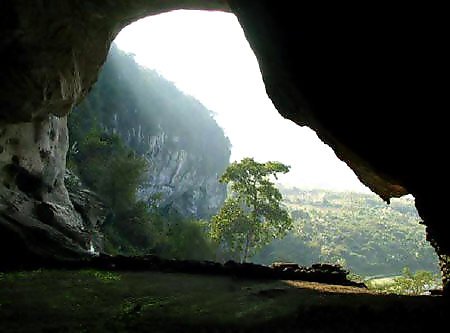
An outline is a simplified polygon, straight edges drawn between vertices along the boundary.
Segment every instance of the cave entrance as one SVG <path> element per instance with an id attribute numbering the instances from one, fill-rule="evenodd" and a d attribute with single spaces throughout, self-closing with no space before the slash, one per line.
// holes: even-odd
<path id="1" fill-rule="evenodd" d="M 420 224 L 413 197 L 397 199 L 388 206 L 359 181 L 350 168 L 308 128 L 299 126 L 279 115 L 266 93 L 258 63 L 235 16 L 227 13 L 196 11 L 175 11 L 140 20 L 126 27 L 115 40 L 118 49 L 133 54 L 127 64 L 131 66 L 134 61 L 153 70 L 148 72 L 154 83 L 159 75 L 174 83 L 178 90 L 195 98 L 157 98 L 147 91 L 131 89 L 129 95 L 116 89 L 111 82 L 120 82 L 132 85 L 127 78 L 136 68 L 116 68 L 124 55 L 110 57 L 93 92 L 95 97 L 89 97 L 78 107 L 86 114 L 100 108 L 108 111 L 100 116 L 99 127 L 105 132 L 118 134 L 139 153 L 151 157 L 153 172 L 148 173 L 143 191 L 155 196 L 154 203 L 166 211 L 176 208 L 178 213 L 206 219 L 219 207 L 220 196 L 210 180 L 194 190 L 188 188 L 202 177 L 185 165 L 196 160 L 201 168 L 219 161 L 218 171 L 229 158 L 226 151 L 220 156 L 221 143 L 208 134 L 197 136 L 188 130 L 172 136 L 173 128 L 197 122 L 187 112 L 197 103 L 203 104 L 231 142 L 231 161 L 250 156 L 260 161 L 276 160 L 291 166 L 291 171 L 278 179 L 279 188 L 295 222 L 293 231 L 281 240 L 276 240 L 254 255 L 253 261 L 266 264 L 276 261 L 286 261 L 309 265 L 319 261 L 340 264 L 363 276 L 397 276 L 405 266 L 413 271 L 424 270 L 438 272 L 437 257 L 425 239 L 425 230 Z M 167 120 L 143 119 L 139 110 L 149 104 L 155 109 L 173 110 L 176 124 Z M 196 144 L 203 157 L 189 160 L 190 139 Z M 98 101 L 101 96 L 115 98 L 121 94 L 123 99 L 111 106 Z M 171 95 L 171 83 L 165 82 L 157 90 L 160 95 Z M 177 225 L 171 225 L 164 236 L 188 232 Z M 187 242 L 198 235 L 192 230 L 176 242 Z M 110 108 L 121 108 L 140 120 L 125 117 Z M 110 70 L 113 79 L 106 83 L 101 82 Z M 213 161 L 207 160 L 205 155 L 218 154 Z M 137 242 L 147 242 L 141 235 L 135 235 Z M 147 101 L 136 95 L 152 95 Z M 175 108 L 184 108 L 181 114 L 176 115 Z M 182 100 L 190 102 L 188 107 L 180 105 Z M 207 202 L 199 202 L 198 198 L 211 199 Z M 157 134 L 148 135 L 149 129 Z M 178 192 L 177 186 L 184 188 Z M 161 116 L 154 112 L 153 117 Z"/>

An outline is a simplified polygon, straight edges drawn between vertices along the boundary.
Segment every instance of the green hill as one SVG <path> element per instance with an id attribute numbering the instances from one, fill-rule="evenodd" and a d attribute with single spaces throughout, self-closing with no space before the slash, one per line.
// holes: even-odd
<path id="1" fill-rule="evenodd" d="M 293 231 L 283 239 L 274 241 L 251 260 L 261 263 L 268 264 L 274 261 L 291 261 L 306 265 L 316 262 L 340 263 L 355 273 L 366 276 L 381 275 L 396 275 L 401 273 L 403 267 L 408 267 L 412 270 L 428 270 L 438 273 L 438 259 L 432 247 L 425 239 L 425 227 L 420 224 L 420 219 L 414 206 L 414 199 L 406 197 L 392 200 L 389 206 L 375 195 L 343 192 L 332 192 L 321 190 L 304 191 L 297 188 L 281 188 L 285 204 L 289 209 L 295 222 Z"/>

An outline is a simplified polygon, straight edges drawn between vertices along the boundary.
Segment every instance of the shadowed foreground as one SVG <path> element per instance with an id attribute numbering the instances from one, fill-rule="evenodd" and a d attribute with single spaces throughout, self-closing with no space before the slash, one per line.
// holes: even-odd
<path id="1" fill-rule="evenodd" d="M 223 332 L 406 332 L 433 331 L 445 318 L 450 308 L 446 298 L 429 296 L 415 297 L 377 295 L 364 289 L 346 286 L 335 286 L 311 282 L 252 280 L 220 276 L 207 276 L 176 273 L 146 272 L 115 272 L 92 270 L 40 270 L 29 272 L 0 273 L 0 332 Z"/>

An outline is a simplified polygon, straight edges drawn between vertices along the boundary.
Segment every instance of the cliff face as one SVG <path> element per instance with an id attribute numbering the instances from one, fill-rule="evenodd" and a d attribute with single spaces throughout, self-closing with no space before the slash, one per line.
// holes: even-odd
<path id="1" fill-rule="evenodd" d="M 223 164 L 209 170 L 202 164 L 208 162 L 209 156 L 209 147 L 202 152 L 183 149 L 179 137 L 174 137 L 169 133 L 162 130 L 158 134 L 143 130 L 139 125 L 130 129 L 125 129 L 126 133 L 115 127 L 105 127 L 105 131 L 119 133 L 132 149 L 144 155 L 149 165 L 144 182 L 139 191 L 139 197 L 163 209 L 171 209 L 186 217 L 207 218 L 216 213 L 226 198 L 226 186 L 218 182 L 220 175 L 224 172 L 227 165 L 230 153 L 226 144 L 213 154 L 223 154 L 222 159 Z"/>
<path id="2" fill-rule="evenodd" d="M 220 169 L 207 174 L 202 174 L 197 167 L 201 162 L 195 154 L 189 153 L 183 150 L 173 152 L 162 146 L 158 153 L 148 160 L 150 167 L 147 173 L 147 180 L 143 185 L 140 191 L 141 198 L 148 198 L 161 208 L 172 209 L 187 217 L 192 216 L 198 218 L 207 218 L 216 213 L 219 209 L 226 197 L 226 187 L 218 182 L 220 175 Z"/>
<path id="3" fill-rule="evenodd" d="M 20 123 L 2 127 L 0 134 L 0 177 L 1 181 L 0 190 L 0 256 L 1 266 L 8 266 L 17 262 L 39 261 L 44 258 L 71 258 L 86 254 L 88 238 L 88 229 L 79 213 L 75 210 L 64 184 L 65 160 L 68 142 L 66 119 L 50 116 L 48 119 L 31 123 Z"/>
<path id="4" fill-rule="evenodd" d="M 83 139 L 89 131 L 94 129 L 119 135 L 129 147 L 146 158 L 149 167 L 139 193 L 141 199 L 146 200 L 164 210 L 173 210 L 186 217 L 207 218 L 216 213 L 225 199 L 227 187 L 218 183 L 218 179 L 228 165 L 230 153 L 229 142 L 222 130 L 213 119 L 210 111 L 193 98 L 185 95 L 172 84 L 153 71 L 140 67 L 133 59 L 113 46 L 98 81 L 86 99 L 73 112 L 69 119 L 72 145 Z"/>

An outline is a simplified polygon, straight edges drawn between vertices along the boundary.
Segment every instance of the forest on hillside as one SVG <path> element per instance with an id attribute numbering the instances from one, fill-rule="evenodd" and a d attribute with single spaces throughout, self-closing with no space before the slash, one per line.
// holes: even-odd
<path id="1" fill-rule="evenodd" d="M 257 262 L 268 264 L 274 261 L 296 262 L 307 265 L 317 262 L 339 263 L 353 272 L 364 276 L 387 275 L 399 275 L 404 267 L 409 267 L 412 271 L 423 270 L 438 272 L 438 259 L 432 247 L 425 239 L 425 228 L 421 223 L 414 205 L 414 198 L 393 199 L 389 206 L 374 194 L 367 194 L 318 190 L 307 191 L 296 188 L 288 188 L 280 186 L 285 205 L 289 208 L 294 222 L 294 228 L 285 238 L 274 241 L 263 249 L 252 259 Z"/>

